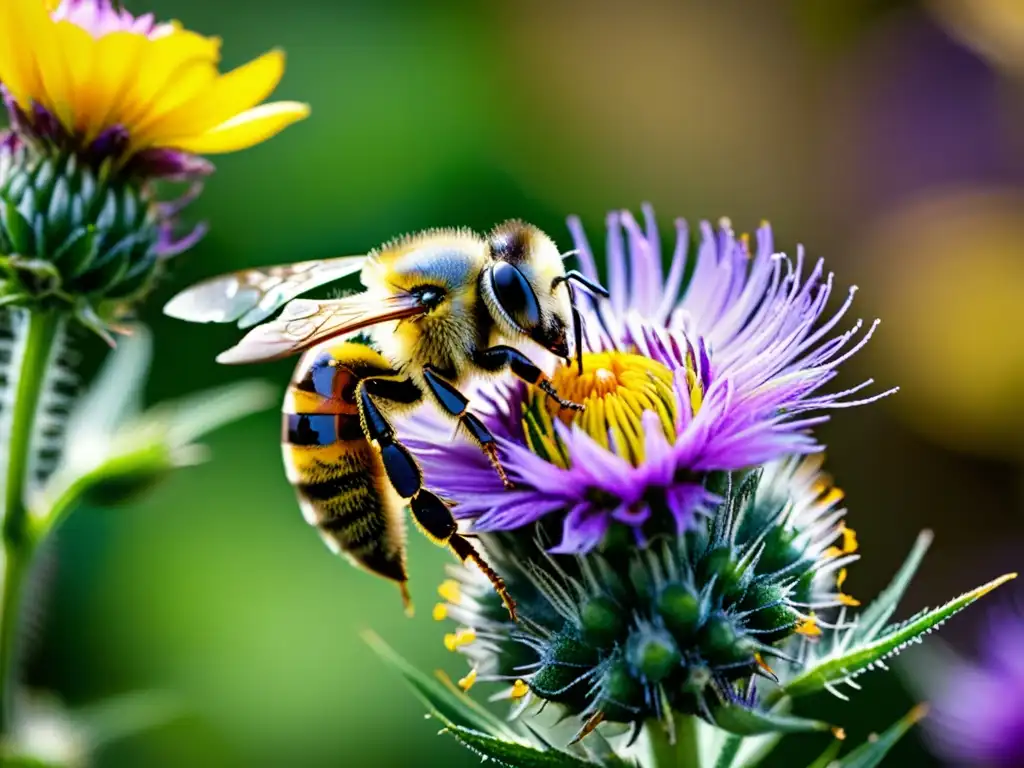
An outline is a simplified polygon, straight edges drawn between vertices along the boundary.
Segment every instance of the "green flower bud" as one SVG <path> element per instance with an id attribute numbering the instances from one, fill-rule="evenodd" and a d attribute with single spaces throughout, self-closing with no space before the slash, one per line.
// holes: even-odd
<path id="1" fill-rule="evenodd" d="M 613 600 L 604 596 L 597 596 L 587 601 L 581 608 L 580 614 L 583 636 L 591 644 L 605 647 L 614 645 L 617 640 L 622 637 L 626 628 L 622 610 Z"/>
<path id="2" fill-rule="evenodd" d="M 678 668 L 681 660 L 681 655 L 672 637 L 667 631 L 650 628 L 640 628 L 632 633 L 628 642 L 627 658 L 633 670 L 644 682 L 654 684 L 660 682 Z"/>
<path id="3" fill-rule="evenodd" d="M 778 585 L 770 583 L 762 583 L 751 586 L 740 605 L 741 611 L 750 612 L 746 622 L 748 628 L 759 632 L 759 639 L 766 643 L 773 643 L 791 634 L 798 620 L 798 616 L 785 600 L 783 591 Z"/>
<path id="4" fill-rule="evenodd" d="M 730 665 L 747 660 L 753 663 L 754 643 L 748 636 L 743 635 L 729 618 L 723 615 L 716 615 L 711 617 L 702 629 L 698 640 L 699 646 L 704 657 L 714 664 L 719 665 Z"/>
<path id="5" fill-rule="evenodd" d="M 694 637 L 703 619 L 701 605 L 698 597 L 682 584 L 670 584 L 664 588 L 658 598 L 656 609 L 664 624 L 673 634 L 678 643 L 685 643 Z"/>
<path id="6" fill-rule="evenodd" d="M 642 710 L 644 703 L 644 687 L 632 674 L 626 662 L 620 659 L 611 663 L 602 678 L 602 698 L 600 706 L 607 719 L 628 722 L 636 717 L 636 713 Z"/>
<path id="7" fill-rule="evenodd" d="M 530 687 L 543 698 L 573 707 L 581 708 L 586 706 L 587 694 L 590 684 L 584 676 L 585 672 L 597 665 L 599 659 L 594 649 L 574 637 L 568 632 L 564 632 L 554 637 L 545 655 L 544 663 L 530 681 Z"/>
<path id="8" fill-rule="evenodd" d="M 177 252 L 168 239 L 171 212 L 156 200 L 149 189 L 110 171 L 109 164 L 94 169 L 72 154 L 42 154 L 8 137 L 0 147 L 0 303 L 43 309 L 66 309 L 88 326 L 104 335 L 108 324 L 124 314 L 128 305 L 149 290 L 165 257 Z"/>

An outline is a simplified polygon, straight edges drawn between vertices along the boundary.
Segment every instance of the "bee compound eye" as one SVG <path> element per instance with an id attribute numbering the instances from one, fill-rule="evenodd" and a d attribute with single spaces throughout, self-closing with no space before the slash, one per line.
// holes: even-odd
<path id="1" fill-rule="evenodd" d="M 516 267 L 506 262 L 497 262 L 491 270 L 491 283 L 496 301 L 511 319 L 524 330 L 531 330 L 540 324 L 540 309 L 536 295 L 523 273 Z"/>

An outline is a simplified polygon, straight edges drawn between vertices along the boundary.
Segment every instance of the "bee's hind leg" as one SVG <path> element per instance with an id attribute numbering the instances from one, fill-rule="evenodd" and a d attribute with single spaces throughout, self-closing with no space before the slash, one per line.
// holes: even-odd
<path id="1" fill-rule="evenodd" d="M 424 367 L 424 380 L 435 401 L 445 413 L 457 419 L 459 423 L 480 447 L 496 471 L 504 487 L 509 490 L 514 487 L 499 459 L 495 438 L 479 418 L 468 410 L 468 399 L 452 384 L 429 367 Z"/>
<path id="2" fill-rule="evenodd" d="M 378 448 L 388 480 L 399 495 L 409 499 L 414 521 L 427 537 L 440 546 L 448 546 L 464 562 L 471 560 L 477 564 L 504 603 L 512 619 L 516 619 L 515 605 L 502 578 L 491 568 L 471 543 L 458 532 L 457 524 L 448 506 L 433 493 L 423 488 L 421 469 L 407 448 L 397 440 L 392 426 L 374 399 L 374 395 L 387 399 L 384 389 L 398 387 L 392 394 L 412 396 L 412 390 L 405 391 L 406 386 L 416 387 L 411 383 L 381 378 L 362 380 L 357 387 L 356 399 L 367 436 Z"/>
<path id="3" fill-rule="evenodd" d="M 477 564 L 503 602 L 513 621 L 517 620 L 516 605 L 508 591 L 503 579 L 492 569 L 469 540 L 458 532 L 457 524 L 448 506 L 432 492 L 421 488 L 411 501 L 410 505 L 414 520 L 427 537 L 440 545 L 447 545 L 464 563 L 471 560 Z"/>

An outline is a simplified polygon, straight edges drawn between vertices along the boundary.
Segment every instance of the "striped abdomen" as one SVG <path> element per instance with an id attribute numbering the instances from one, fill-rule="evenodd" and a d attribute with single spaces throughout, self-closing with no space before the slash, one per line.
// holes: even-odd
<path id="1" fill-rule="evenodd" d="M 306 522 L 316 527 L 329 547 L 362 568 L 399 583 L 403 590 L 407 577 L 405 559 L 404 503 L 390 486 L 379 456 L 363 434 L 354 393 L 359 380 L 370 376 L 395 374 L 384 358 L 371 348 L 353 342 L 312 349 L 300 360 L 285 399 L 283 411 L 282 448 L 288 480 L 294 485 Z"/>

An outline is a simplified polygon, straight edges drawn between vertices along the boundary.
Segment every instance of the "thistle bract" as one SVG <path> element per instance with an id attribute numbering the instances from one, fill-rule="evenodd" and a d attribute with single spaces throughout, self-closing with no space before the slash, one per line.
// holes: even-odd
<path id="1" fill-rule="evenodd" d="M 667 720 L 675 713 L 698 715 L 714 722 L 716 708 L 735 703 L 742 705 L 753 692 L 752 676 L 778 681 L 770 664 L 793 657 L 792 641 L 812 641 L 822 634 L 815 612 L 857 602 L 839 589 L 846 577 L 845 567 L 856 559 L 854 534 L 840 523 L 844 511 L 834 508 L 841 496 L 818 471 L 819 458 L 776 462 L 761 470 L 711 476 L 708 490 L 722 502 L 683 536 L 661 535 L 638 551 L 627 536 L 609 539 L 600 551 L 573 557 L 548 554 L 543 527 L 536 528 L 534 538 L 511 534 L 483 534 L 481 538 L 517 599 L 522 622 L 513 626 L 487 585 L 458 568 L 451 571 L 461 586 L 444 590 L 450 601 L 440 606 L 437 614 L 462 622 L 474 632 L 473 642 L 454 643 L 473 662 L 476 679 L 523 680 L 529 697 L 557 703 L 583 717 L 640 725 L 652 718 Z"/>
<path id="2" fill-rule="evenodd" d="M 171 236 L 177 207 L 157 202 L 149 190 L 112 172 L 109 164 L 94 168 L 70 153 L 38 153 L 10 135 L 0 151 L 0 302 L 43 310 L 52 309 L 74 312 L 82 322 L 100 331 L 105 323 L 116 318 L 132 300 L 140 298 L 151 286 L 164 260 L 199 237 L 200 230 L 178 242 Z"/>

